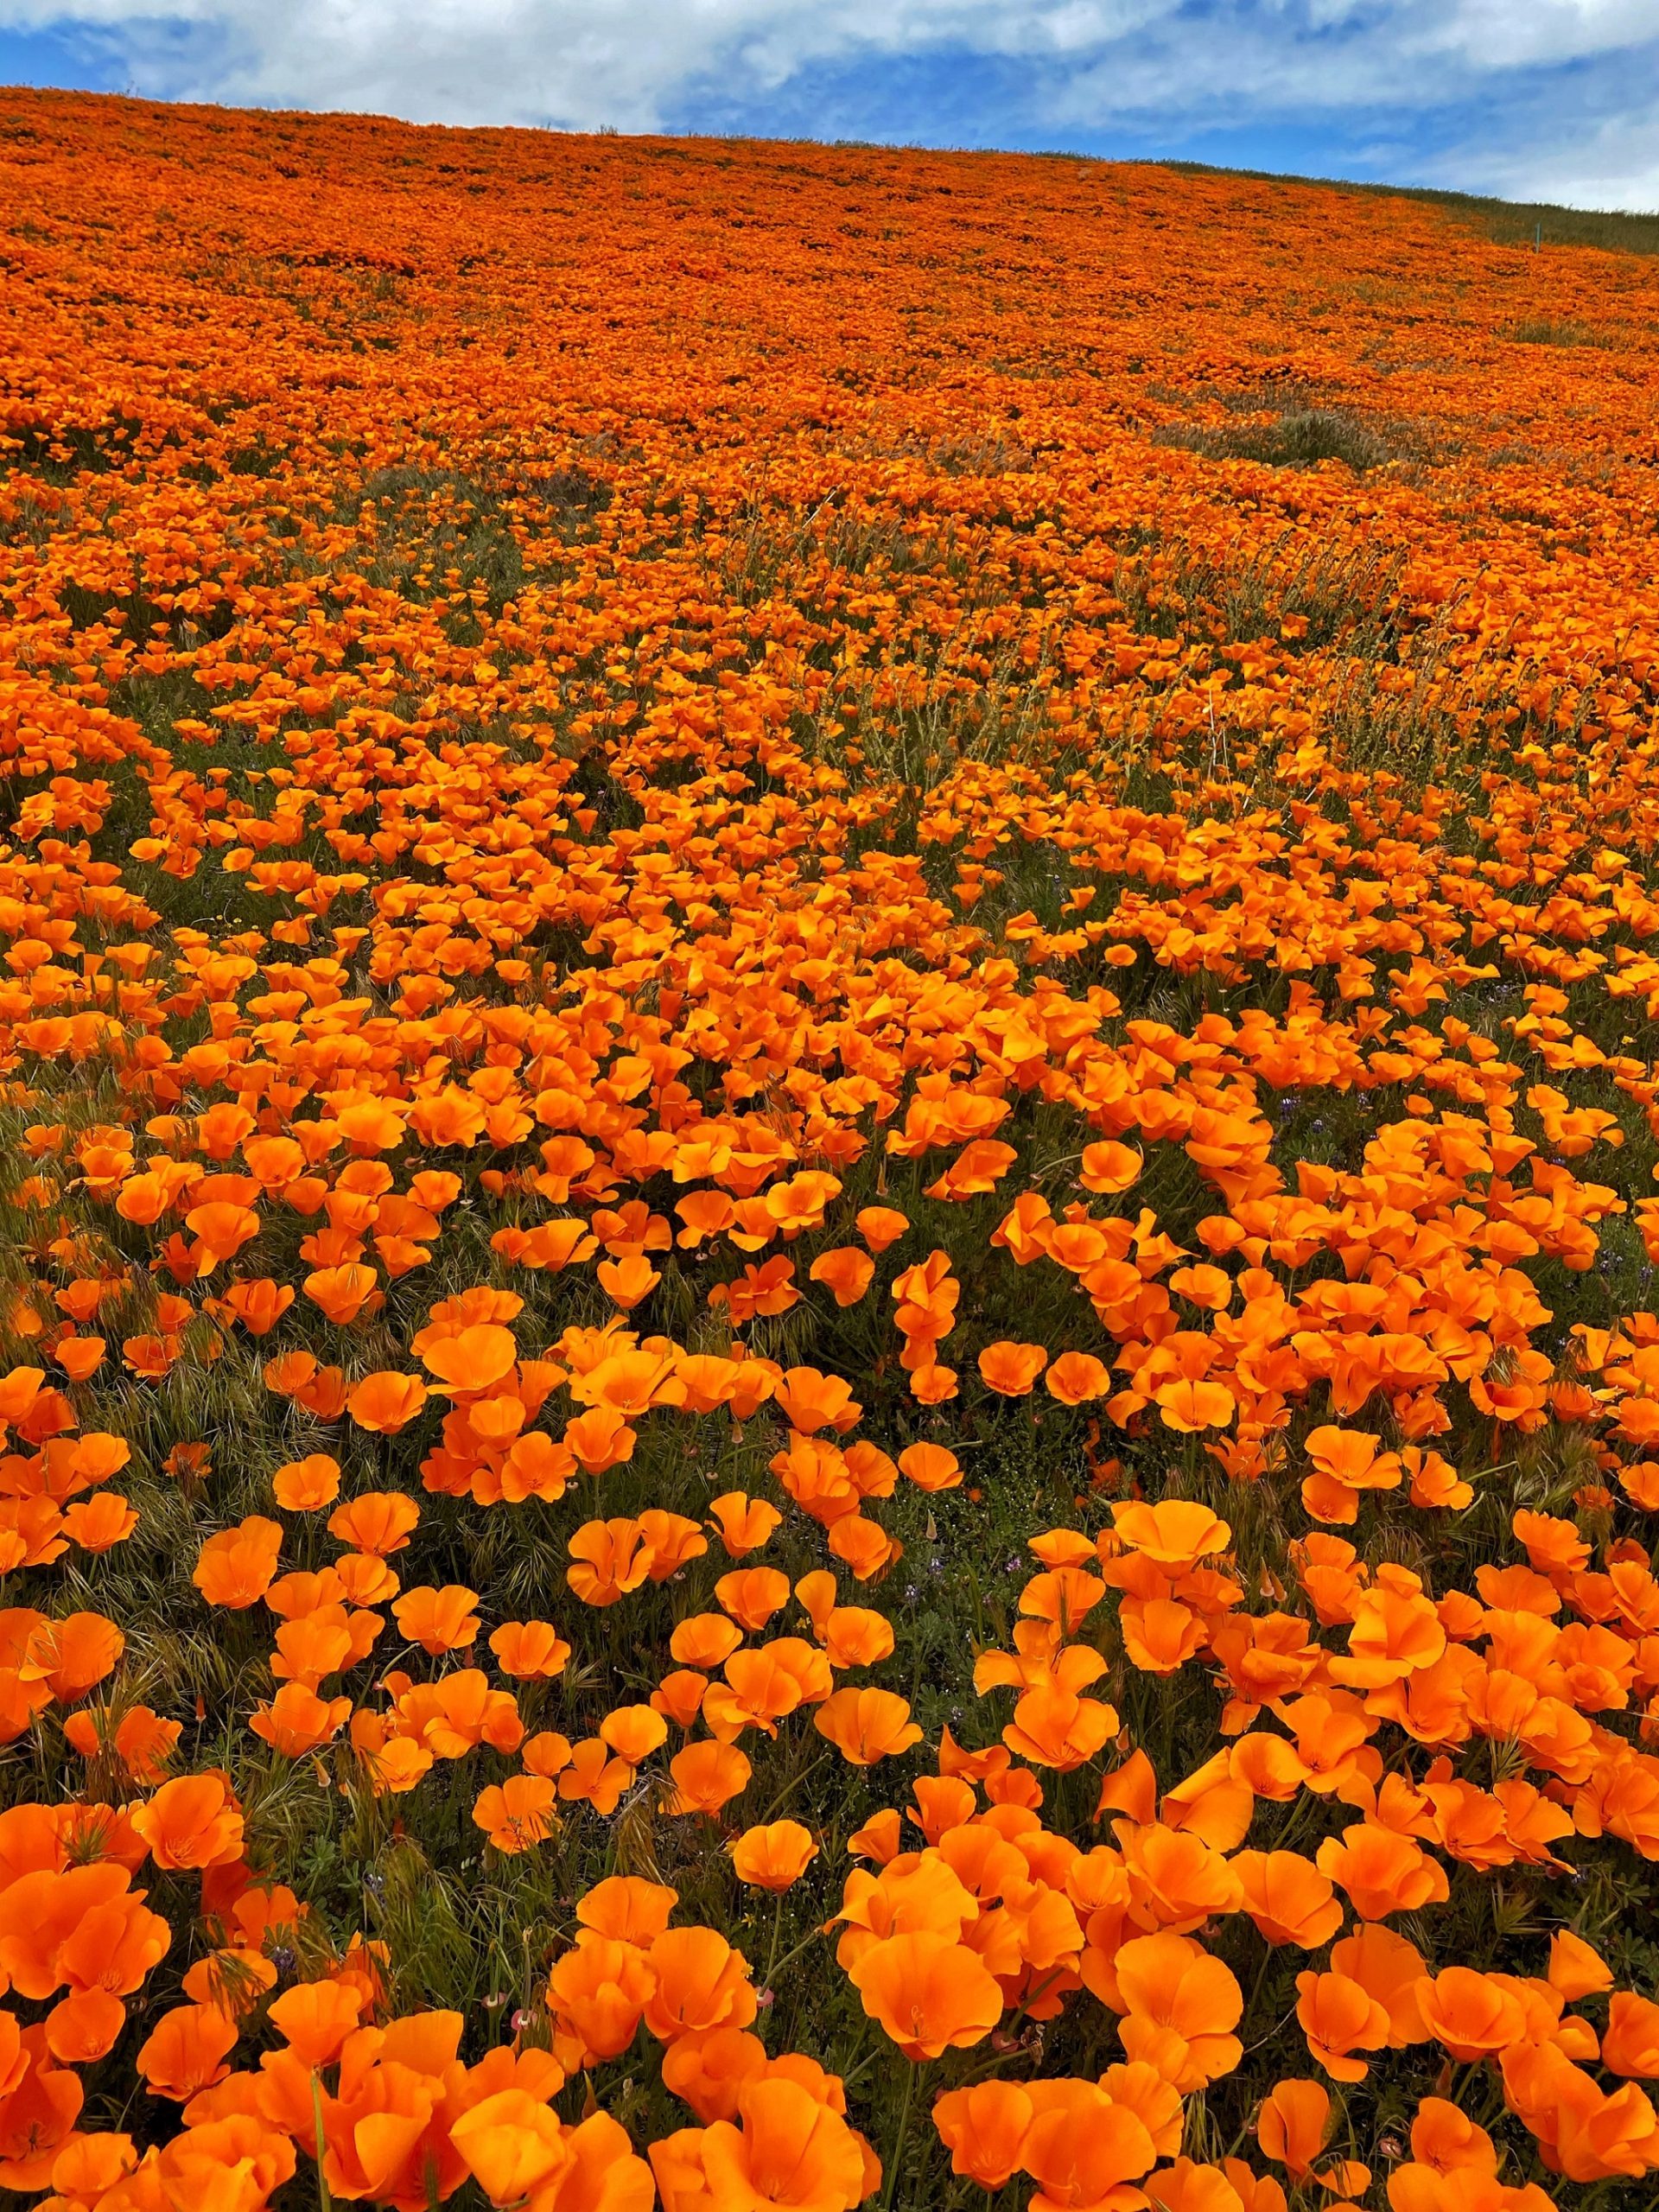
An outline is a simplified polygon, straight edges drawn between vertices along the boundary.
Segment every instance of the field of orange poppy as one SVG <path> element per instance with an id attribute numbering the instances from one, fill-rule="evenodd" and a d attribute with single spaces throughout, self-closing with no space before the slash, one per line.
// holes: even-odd
<path id="1" fill-rule="evenodd" d="M 1633 249 L 1514 243 L 1480 210 L 1312 185 L 1046 158 L 433 129 L 22 93 L 0 139 L 0 2190 L 61 2212 L 1643 2212 L 1659 2190 L 1659 261 Z"/>

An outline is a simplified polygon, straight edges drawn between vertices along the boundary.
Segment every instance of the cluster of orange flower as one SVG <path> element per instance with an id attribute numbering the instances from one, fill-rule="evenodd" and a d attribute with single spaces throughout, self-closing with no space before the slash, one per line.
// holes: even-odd
<path id="1" fill-rule="evenodd" d="M 823 2212 L 1007 2202 L 1039 2212 L 1513 2212 L 1648 2203 L 1659 2166 L 1649 1867 L 1659 1862 L 1659 631 L 1650 391 L 1659 278 L 1636 257 L 1504 249 L 1415 203 L 1061 162 L 438 132 L 36 95 L 5 124 L 0 473 L 0 2184 L 64 2212 L 276 2212 L 321 2202 L 612 2212 Z"/>

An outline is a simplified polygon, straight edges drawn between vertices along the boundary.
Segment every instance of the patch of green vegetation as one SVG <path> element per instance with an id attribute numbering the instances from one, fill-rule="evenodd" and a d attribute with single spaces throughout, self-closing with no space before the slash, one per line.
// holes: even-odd
<path id="1" fill-rule="evenodd" d="M 1310 468 L 1327 461 L 1339 461 L 1358 474 L 1398 461 L 1421 460 L 1425 452 L 1425 440 L 1411 425 L 1368 418 L 1344 408 L 1293 406 L 1281 409 L 1268 422 L 1244 421 L 1224 428 L 1179 425 L 1165 426 L 1154 433 L 1154 443 L 1191 451 L 1211 459 L 1242 459 L 1275 467 Z"/>
<path id="2" fill-rule="evenodd" d="M 1580 324 L 1568 321 L 1520 321 L 1503 330 L 1501 334 L 1513 343 L 1560 347 L 1601 346 L 1606 344 L 1605 337 Z"/>

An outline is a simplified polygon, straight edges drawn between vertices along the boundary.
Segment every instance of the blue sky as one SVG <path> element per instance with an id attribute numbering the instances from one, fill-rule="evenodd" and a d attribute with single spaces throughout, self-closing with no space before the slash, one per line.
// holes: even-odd
<path id="1" fill-rule="evenodd" d="M 0 0 L 0 79 L 241 104 L 368 111 L 429 121 L 798 136 L 1190 158 L 1313 175 L 1435 184 L 1603 207 L 1659 207 L 1659 0 Z"/>

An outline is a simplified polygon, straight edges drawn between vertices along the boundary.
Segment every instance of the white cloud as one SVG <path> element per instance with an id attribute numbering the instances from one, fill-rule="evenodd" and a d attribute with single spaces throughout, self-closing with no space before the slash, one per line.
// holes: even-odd
<path id="1" fill-rule="evenodd" d="M 1376 115 L 1390 110 L 1409 119 L 1471 105 L 1461 143 L 1440 135 L 1440 181 L 1632 207 L 1659 200 L 1659 125 L 1645 88 L 1659 79 L 1659 23 L 1653 0 L 0 0 L 0 29 L 79 27 L 112 48 L 140 91 L 162 97 L 385 112 L 418 121 L 658 129 L 701 96 L 763 109 L 811 71 L 866 69 L 877 114 L 885 71 L 898 60 L 969 54 L 1012 65 L 1023 130 L 1097 143 L 1127 123 L 1179 136 L 1285 119 L 1373 136 Z M 1536 72 L 1571 73 L 1575 99 L 1555 111 L 1535 97 Z M 995 140 L 998 118 L 985 118 L 979 136 Z"/>

